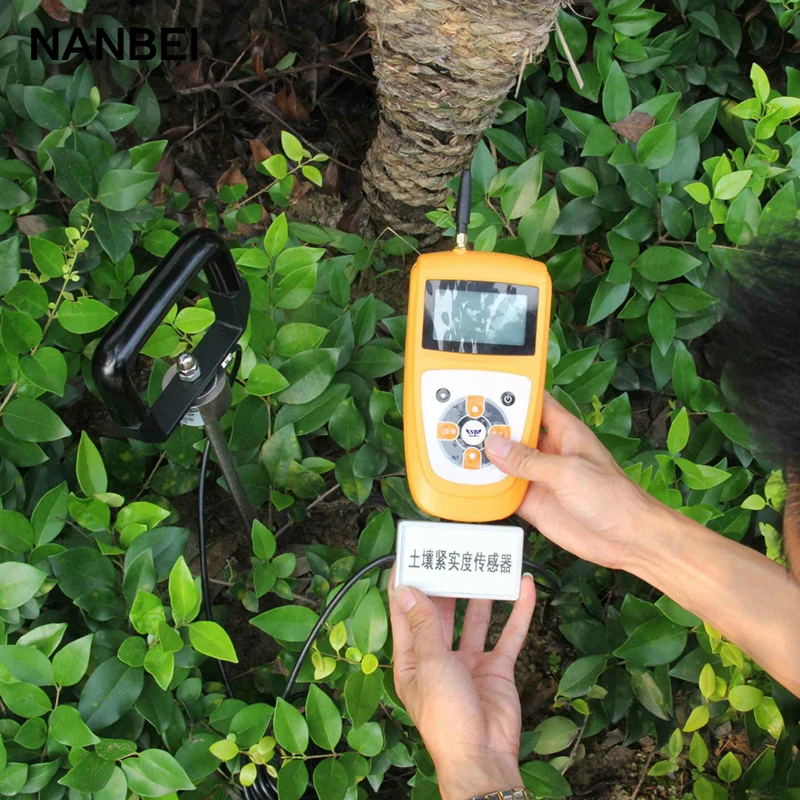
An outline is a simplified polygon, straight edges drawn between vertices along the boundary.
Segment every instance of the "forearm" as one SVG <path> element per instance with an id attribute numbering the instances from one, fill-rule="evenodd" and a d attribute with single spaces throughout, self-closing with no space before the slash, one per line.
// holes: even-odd
<path id="1" fill-rule="evenodd" d="M 651 584 L 688 610 L 707 622 L 744 651 L 777 680 L 796 694 L 800 696 L 800 587 L 784 568 L 752 549 L 736 543 L 663 506 L 655 513 L 650 525 L 639 532 L 640 538 L 624 568 Z"/>

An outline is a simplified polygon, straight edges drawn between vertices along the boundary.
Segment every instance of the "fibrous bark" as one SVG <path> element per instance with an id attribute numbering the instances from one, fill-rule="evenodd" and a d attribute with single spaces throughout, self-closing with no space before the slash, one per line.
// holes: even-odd
<path id="1" fill-rule="evenodd" d="M 431 234 L 432 226 L 424 213 L 445 203 L 447 181 L 468 164 L 481 133 L 492 123 L 498 108 L 526 65 L 546 47 L 561 0 L 366 0 L 368 28 L 371 34 L 380 105 L 380 126 L 363 168 L 364 191 L 375 217 L 396 230 L 422 237 Z"/>

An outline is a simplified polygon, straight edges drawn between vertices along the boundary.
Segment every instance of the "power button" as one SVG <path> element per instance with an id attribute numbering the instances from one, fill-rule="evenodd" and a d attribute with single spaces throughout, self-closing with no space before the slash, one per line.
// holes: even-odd
<path id="1" fill-rule="evenodd" d="M 501 397 L 501 401 L 504 406 L 508 407 L 514 404 L 515 400 L 514 394 L 510 392 L 504 392 Z"/>

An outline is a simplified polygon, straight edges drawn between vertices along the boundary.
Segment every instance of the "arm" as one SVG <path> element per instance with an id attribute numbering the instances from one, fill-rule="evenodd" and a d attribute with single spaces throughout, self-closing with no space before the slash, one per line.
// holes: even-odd
<path id="1" fill-rule="evenodd" d="M 654 515 L 652 536 L 641 538 L 640 545 L 631 552 L 626 569 L 662 591 L 682 606 L 707 622 L 736 644 L 772 676 L 796 695 L 800 695 L 800 588 L 787 570 L 751 548 L 734 542 L 665 507 Z"/>
<path id="2" fill-rule="evenodd" d="M 593 433 L 548 395 L 545 399 L 543 425 L 546 430 L 536 450 L 498 437 L 487 438 L 486 453 L 501 470 L 533 481 L 518 513 L 552 541 L 583 559 L 614 569 L 623 569 L 643 579 L 720 631 L 791 691 L 800 696 L 800 587 L 785 569 L 754 550 L 726 539 L 658 502 L 627 477 Z"/>

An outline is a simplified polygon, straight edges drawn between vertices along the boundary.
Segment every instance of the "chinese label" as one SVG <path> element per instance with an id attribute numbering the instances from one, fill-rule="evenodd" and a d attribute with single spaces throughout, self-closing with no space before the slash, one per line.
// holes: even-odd
<path id="1" fill-rule="evenodd" d="M 478 597 L 496 599 L 514 599 L 518 598 L 521 567 L 523 533 L 521 528 L 508 526 L 403 521 L 398 525 L 397 564 L 397 582 L 415 586 L 430 595 L 461 597 Z"/>

